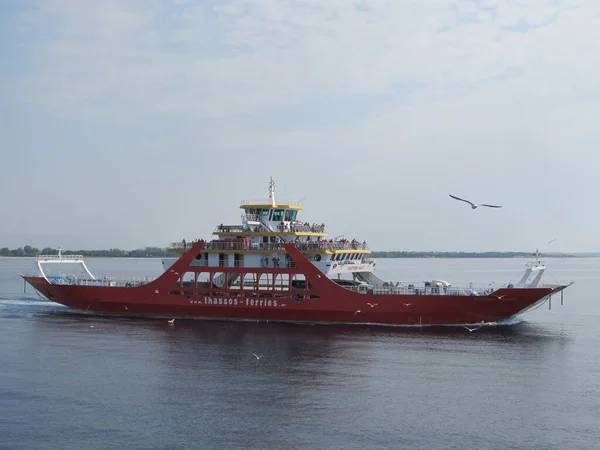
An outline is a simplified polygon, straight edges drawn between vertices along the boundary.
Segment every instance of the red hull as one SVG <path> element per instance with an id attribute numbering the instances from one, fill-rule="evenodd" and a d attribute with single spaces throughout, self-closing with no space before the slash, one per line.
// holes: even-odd
<path id="1" fill-rule="evenodd" d="M 173 286 L 177 286 L 180 272 L 190 271 L 190 264 L 203 245 L 197 244 L 180 258 L 170 269 L 154 281 L 135 287 L 83 286 L 50 284 L 45 278 L 24 276 L 24 279 L 50 300 L 80 310 L 104 314 L 164 317 L 186 317 L 214 319 L 325 323 L 376 324 L 387 325 L 456 325 L 503 321 L 512 318 L 545 300 L 549 295 L 563 290 L 566 286 L 516 289 L 501 289 L 487 296 L 443 295 L 410 295 L 358 293 L 339 286 L 315 268 L 293 244 L 286 245 L 287 252 L 296 265 L 295 269 L 252 269 L 264 273 L 280 273 L 303 274 L 312 287 L 310 291 L 255 290 L 251 289 L 235 290 L 211 288 L 207 290 L 187 287 L 174 290 Z M 240 272 L 240 268 L 213 268 L 199 267 L 197 271 Z"/>

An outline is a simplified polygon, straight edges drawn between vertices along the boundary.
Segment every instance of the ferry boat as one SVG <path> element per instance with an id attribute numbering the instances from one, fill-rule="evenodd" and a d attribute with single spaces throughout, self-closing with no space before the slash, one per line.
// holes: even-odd
<path id="1" fill-rule="evenodd" d="M 81 255 L 49 255 L 38 257 L 37 264 L 40 274 L 36 276 L 21 275 L 26 281 L 49 300 L 89 313 L 174 318 L 191 318 L 336 324 L 363 324 L 407 326 L 468 325 L 493 325 L 511 322 L 518 316 L 550 300 L 551 296 L 563 292 L 569 285 L 543 285 L 540 281 L 546 267 L 538 258 L 529 264 L 519 282 L 494 288 L 489 285 L 455 285 L 442 280 L 431 280 L 420 283 L 385 282 L 376 275 L 376 264 L 366 243 L 342 238 L 328 238 L 325 225 L 299 221 L 299 214 L 304 208 L 299 202 L 276 202 L 274 181 L 270 179 L 268 200 L 242 202 L 241 224 L 217 226 L 213 233 L 213 239 L 175 242 L 168 248 L 176 257 L 162 260 L 164 272 L 155 279 L 122 279 L 94 276 Z M 80 266 L 81 276 L 50 271 L 50 267 L 74 265 Z"/>

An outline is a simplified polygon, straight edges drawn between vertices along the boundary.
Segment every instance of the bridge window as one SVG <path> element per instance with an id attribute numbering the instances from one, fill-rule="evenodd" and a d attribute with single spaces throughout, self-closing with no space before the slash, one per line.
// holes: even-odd
<path id="1" fill-rule="evenodd" d="M 291 210 L 291 209 L 285 211 L 285 221 L 290 221 L 292 222 L 296 220 L 297 212 L 297 210 Z"/>
<path id="2" fill-rule="evenodd" d="M 284 216 L 284 210 L 282 209 L 274 209 L 273 212 L 272 220 L 275 221 L 279 222 L 283 220 Z"/>

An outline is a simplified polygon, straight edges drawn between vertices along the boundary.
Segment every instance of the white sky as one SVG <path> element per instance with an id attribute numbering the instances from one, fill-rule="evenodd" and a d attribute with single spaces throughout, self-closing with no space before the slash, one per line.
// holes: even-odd
<path id="1" fill-rule="evenodd" d="M 551 251 L 600 251 L 600 208 L 595 196 L 598 191 L 600 92 L 600 2 L 590 0 L 514 1 L 303 0 L 187 1 L 106 0 L 101 2 L 75 0 L 9 1 L 0 4 L 0 191 L 4 193 L 0 213 L 0 245 L 76 248 L 164 246 L 182 239 L 209 238 L 216 224 L 240 222 L 240 200 L 266 198 L 269 176 L 276 178 L 278 198 L 305 199 L 302 220 L 327 224 L 329 235 L 366 240 L 373 250 L 530 251 L 555 238 Z M 502 204 L 502 209 L 471 208 L 448 197 L 450 193 L 480 202 Z"/>

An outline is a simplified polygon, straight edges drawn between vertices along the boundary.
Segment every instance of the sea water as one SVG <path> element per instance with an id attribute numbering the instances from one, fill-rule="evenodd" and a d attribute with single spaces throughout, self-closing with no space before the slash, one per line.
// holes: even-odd
<path id="1" fill-rule="evenodd" d="M 234 323 L 177 319 L 173 325 L 163 320 L 92 316 L 46 301 L 28 287 L 25 293 L 19 274 L 34 270 L 33 259 L 0 259 L 0 449 L 120 448 L 125 449 L 468 449 L 596 449 L 600 440 L 600 301 L 600 259 L 590 258 L 549 259 L 545 282 L 576 282 L 565 291 L 563 307 L 559 297 L 524 316 L 521 322 L 512 326 L 484 328 L 471 332 L 463 328 L 409 328 L 292 325 L 269 323 Z M 486 283 L 498 285 L 517 280 L 525 268 L 523 259 L 381 259 L 377 261 L 378 274 L 385 280 L 415 282 L 441 278 L 452 283 Z M 162 271 L 159 259 L 89 259 L 89 268 L 98 275 L 156 276 Z"/>

